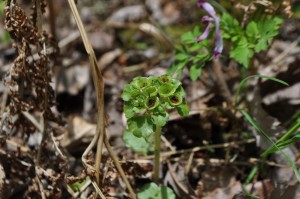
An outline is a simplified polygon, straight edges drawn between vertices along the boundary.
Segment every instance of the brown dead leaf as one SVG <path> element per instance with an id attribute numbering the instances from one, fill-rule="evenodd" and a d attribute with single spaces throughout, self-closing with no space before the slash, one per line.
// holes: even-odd
<path id="1" fill-rule="evenodd" d="M 88 33 L 89 40 L 92 41 L 91 44 L 94 50 L 98 52 L 104 52 L 109 50 L 113 48 L 114 42 L 114 38 L 113 34 L 108 33 L 102 30 L 99 31 L 91 32 Z"/>
<path id="2" fill-rule="evenodd" d="M 82 142 L 84 139 L 85 138 L 90 139 L 94 136 L 96 129 L 96 125 L 88 122 L 81 117 L 79 116 L 69 116 L 68 119 L 67 123 L 68 123 L 68 132 L 64 139 L 63 139 L 61 144 L 62 146 L 70 149 L 71 148 L 76 147 L 77 144 Z"/>
<path id="3" fill-rule="evenodd" d="M 242 191 L 242 186 L 240 182 L 238 181 L 233 177 L 232 177 L 228 186 L 223 188 L 217 188 L 213 191 L 206 194 L 202 199 L 232 199 L 234 195 Z"/>
<path id="4" fill-rule="evenodd" d="M 143 5 L 132 5 L 134 6 L 129 6 L 121 8 L 115 12 L 109 17 L 108 22 L 110 24 L 123 24 L 127 22 L 137 22 L 143 20 L 147 16 L 147 12 L 145 6 Z"/>
<path id="5" fill-rule="evenodd" d="M 103 54 L 98 63 L 98 65 L 100 69 L 100 71 L 102 71 L 110 64 L 119 56 L 120 56 L 122 51 L 120 50 L 122 49 L 117 48 L 115 49 L 104 54 Z"/>
<path id="6" fill-rule="evenodd" d="M 171 24 L 176 22 L 176 20 L 178 20 L 180 16 L 180 11 L 178 7 L 176 2 L 167 2 L 164 6 L 162 0 L 147 0 L 146 3 L 147 6 L 152 13 L 152 17 L 160 23 L 160 24 L 165 25 Z"/>
<path id="7" fill-rule="evenodd" d="M 57 92 L 59 93 L 66 92 L 70 94 L 75 95 L 77 94 L 88 84 L 90 76 L 89 75 L 89 70 L 88 65 L 75 65 L 75 66 L 68 68 L 63 68 L 59 73 L 59 75 L 57 85 Z"/>

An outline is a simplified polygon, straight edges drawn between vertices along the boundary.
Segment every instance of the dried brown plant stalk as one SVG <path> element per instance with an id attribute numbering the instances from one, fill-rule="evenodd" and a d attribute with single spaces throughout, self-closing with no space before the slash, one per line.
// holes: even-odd
<path id="1" fill-rule="evenodd" d="M 34 1 L 33 12 L 29 18 L 23 8 L 16 4 L 15 1 L 8 0 L 4 10 L 5 18 L 5 28 L 9 33 L 14 42 L 14 46 L 18 55 L 14 61 L 4 80 L 5 85 L 9 87 L 9 104 L 1 118 L 1 142 L 6 144 L 2 147 L 8 153 L 3 157 L 12 161 L 13 159 L 7 146 L 12 136 L 25 141 L 22 143 L 27 143 L 29 137 L 34 133 L 42 133 L 42 141 L 37 147 L 37 155 L 33 155 L 32 151 L 20 151 L 19 157 L 15 157 L 14 161 L 18 161 L 20 157 L 27 157 L 33 164 L 24 164 L 33 170 L 33 175 L 30 182 L 25 182 L 29 185 L 25 193 L 24 197 L 29 198 L 44 197 L 51 196 L 59 198 L 61 196 L 64 177 L 66 170 L 66 160 L 61 160 L 62 157 L 54 156 L 51 158 L 59 161 L 51 161 L 45 156 L 45 152 L 49 154 L 53 153 L 52 149 L 53 143 L 48 141 L 51 140 L 50 135 L 54 135 L 59 136 L 59 134 L 51 124 L 62 124 L 62 120 L 50 109 L 55 106 L 56 102 L 53 89 L 50 84 L 51 80 L 51 60 L 45 49 L 51 46 L 52 43 L 47 34 L 42 29 L 42 15 L 45 11 L 46 5 L 44 0 L 38 0 Z M 15 168 L 10 171 L 18 178 L 24 179 L 24 174 L 14 173 Z M 46 186 L 40 183 L 42 179 L 47 179 L 48 183 Z M 22 170 L 22 165 L 14 164 L 19 170 Z M 37 53 L 38 59 L 33 58 L 33 53 Z M 38 116 L 42 124 L 38 124 Z M 51 175 L 48 174 L 51 170 Z"/>
<path id="2" fill-rule="evenodd" d="M 290 18 L 293 14 L 291 7 L 291 1 L 289 0 L 284 0 L 278 4 L 278 3 L 267 0 L 256 0 L 251 2 L 247 5 L 244 5 L 240 3 L 237 3 L 235 7 L 244 11 L 244 14 L 242 22 L 242 26 L 244 27 L 247 23 L 249 19 L 259 8 L 259 6 L 262 6 L 263 8 L 263 13 L 266 14 L 270 14 L 275 13 L 277 14 L 286 16 Z"/>
<path id="3" fill-rule="evenodd" d="M 131 198 L 136 198 L 135 194 L 130 184 L 127 179 L 118 159 L 111 147 L 109 143 L 105 137 L 105 124 L 104 101 L 104 84 L 103 77 L 97 65 L 97 60 L 92 47 L 89 41 L 83 24 L 80 17 L 76 6 L 74 0 L 68 0 L 69 4 L 78 27 L 81 34 L 82 39 L 89 58 L 94 85 L 97 96 L 97 107 L 98 109 L 96 134 L 90 144 L 85 151 L 82 157 L 83 165 L 88 169 L 93 169 L 87 162 L 87 156 L 97 142 L 97 147 L 95 169 L 95 173 L 96 183 L 95 185 L 95 180 L 92 179 L 92 183 L 101 197 L 103 198 L 103 195 L 101 191 L 98 186 L 99 186 L 100 167 L 101 161 L 102 151 L 104 140 L 105 138 L 105 144 L 110 156 L 111 156 L 117 169 L 121 176 L 128 189 Z"/>

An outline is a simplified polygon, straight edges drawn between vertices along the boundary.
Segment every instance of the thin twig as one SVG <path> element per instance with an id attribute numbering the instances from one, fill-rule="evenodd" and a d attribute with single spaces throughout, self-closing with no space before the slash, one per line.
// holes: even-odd
<path id="1" fill-rule="evenodd" d="M 53 0 L 47 0 L 47 3 L 49 11 L 50 24 L 50 28 L 52 36 L 54 39 L 55 41 L 56 39 L 56 27 L 55 23 L 56 25 L 55 19 L 56 21 L 56 16 L 54 10 Z"/>
<path id="2" fill-rule="evenodd" d="M 38 176 L 37 177 L 36 175 L 35 180 L 37 183 L 38 184 L 42 199 L 46 199 L 45 191 L 44 190 L 43 185 Z M 35 167 L 36 173 L 40 173 L 38 170 L 40 169 L 36 168 Z"/>
<path id="3" fill-rule="evenodd" d="M 42 138 L 38 149 L 37 158 L 36 160 L 37 164 L 40 164 L 40 162 L 42 151 L 43 143 L 45 142 L 47 134 L 46 133 L 47 126 L 46 125 L 44 122 L 44 117 L 45 119 L 44 113 L 42 113 L 41 122 L 41 126 L 43 127 L 41 132 L 42 134 Z"/>
<path id="4" fill-rule="evenodd" d="M 41 4 L 41 0 L 35 0 L 35 8 L 37 16 L 36 19 L 36 25 L 37 29 L 40 34 L 42 33 L 42 17 Z"/>
<path id="5" fill-rule="evenodd" d="M 96 191 L 101 198 L 102 199 L 106 199 L 106 198 L 102 192 L 97 184 L 94 180 L 91 180 L 92 183 Z"/>
<path id="6" fill-rule="evenodd" d="M 9 90 L 5 85 L 4 87 L 2 97 L 1 107 L 1 111 L 0 112 L 1 116 L 2 116 L 5 110 L 8 97 Z"/>
<path id="7" fill-rule="evenodd" d="M 188 175 L 192 165 L 194 156 L 194 152 L 191 152 L 189 156 L 188 161 L 185 167 L 184 168 L 185 175 Z"/>
<path id="8" fill-rule="evenodd" d="M 171 164 L 170 161 L 167 161 L 168 169 L 171 176 L 174 182 L 181 191 L 187 196 L 189 196 L 189 198 L 194 199 L 195 199 L 195 195 L 196 195 L 193 191 L 192 193 L 184 186 L 182 184 L 179 180 L 175 174 L 175 173 Z"/>
<path id="9" fill-rule="evenodd" d="M 128 189 L 130 195 L 132 199 L 136 198 L 136 196 L 126 176 L 121 166 L 120 162 L 118 158 L 115 154 L 107 138 L 106 134 L 105 133 L 104 142 L 104 143 L 110 155 L 113 160 L 115 166 L 120 174 L 122 179 L 126 185 Z"/>
<path id="10" fill-rule="evenodd" d="M 56 141 L 52 132 L 50 133 L 51 137 L 51 138 L 56 150 L 64 161 L 65 160 L 68 159 L 66 157 L 62 152 L 59 147 L 57 142 Z"/>
<path id="11" fill-rule="evenodd" d="M 300 41 L 300 35 L 298 38 L 289 45 L 288 46 L 286 49 L 273 59 L 271 63 L 274 64 L 275 64 L 279 65 L 284 58 L 293 50 L 297 47 Z"/>
<path id="12" fill-rule="evenodd" d="M 36 128 L 42 135 L 42 139 L 38 149 L 37 156 L 37 162 L 39 165 L 41 154 L 42 148 L 44 140 L 45 140 L 46 134 L 45 132 L 46 130 L 44 119 L 44 113 L 40 113 L 41 119 L 39 123 L 34 116 L 33 116 L 28 112 L 23 111 L 22 113 Z"/>
<path id="13" fill-rule="evenodd" d="M 38 122 L 35 117 L 30 114 L 29 112 L 25 111 L 22 112 L 22 113 L 36 128 L 36 129 L 40 131 L 41 132 L 43 132 L 44 128 L 44 124 L 42 122 Z"/>
<path id="14" fill-rule="evenodd" d="M 0 128 L 3 129 L 2 127 L 6 118 L 7 118 L 7 114 L 8 114 L 10 113 L 4 114 L 5 110 L 8 97 L 9 90 L 5 85 L 4 88 L 2 96 L 1 108 L 0 113 L 1 115 Z"/>
<path id="15" fill-rule="evenodd" d="M 161 153 L 161 157 L 166 157 L 170 156 L 175 155 L 186 153 L 196 152 L 198 151 L 210 149 L 215 148 L 225 148 L 235 146 L 240 144 L 244 144 L 251 143 L 255 142 L 255 139 L 246 139 L 248 140 L 244 140 L 235 142 L 229 142 L 220 144 L 216 144 L 204 146 L 196 147 L 190 149 L 186 149 L 174 151 L 163 152 Z M 155 156 L 152 155 L 151 155 L 144 157 L 144 159 L 151 159 Z"/>
<path id="16" fill-rule="evenodd" d="M 175 147 L 173 147 L 171 143 L 167 140 L 165 136 L 161 135 L 161 138 L 164 143 L 166 146 L 167 147 L 172 151 L 176 151 Z"/>
<path id="17" fill-rule="evenodd" d="M 262 163 L 271 166 L 281 168 L 288 168 L 291 166 L 287 164 L 280 164 L 273 161 L 267 161 L 255 158 L 249 158 L 248 160 L 242 161 L 234 161 L 229 163 L 233 165 L 243 166 L 247 166 L 252 167 L 258 163 Z M 208 158 L 210 159 L 204 158 L 195 158 L 193 159 L 194 163 L 198 166 L 206 166 L 210 165 L 217 166 L 228 165 L 228 162 L 224 159 Z M 147 159 L 137 159 L 135 160 L 131 160 L 121 161 L 121 163 L 132 162 L 130 163 L 145 164 L 150 164 L 153 162 Z M 180 157 L 173 157 L 175 158 L 170 158 L 167 160 L 177 162 L 182 160 L 182 158 Z"/>

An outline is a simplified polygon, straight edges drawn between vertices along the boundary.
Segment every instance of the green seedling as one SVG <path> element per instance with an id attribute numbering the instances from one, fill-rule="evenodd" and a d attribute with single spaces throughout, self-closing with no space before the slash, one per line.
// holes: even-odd
<path id="1" fill-rule="evenodd" d="M 69 186 L 72 188 L 72 190 L 76 192 L 81 190 L 83 186 L 87 183 L 87 179 L 82 180 L 84 181 L 79 181 L 75 182 Z"/>
<path id="2" fill-rule="evenodd" d="M 167 75 L 163 75 L 159 77 L 135 77 L 131 83 L 126 85 L 121 97 L 124 101 L 124 112 L 127 119 L 127 128 L 124 133 L 124 139 L 126 146 L 138 152 L 145 153 L 150 151 L 154 151 L 155 158 L 154 171 L 154 181 L 158 184 L 159 180 L 160 150 L 161 130 L 166 124 L 169 119 L 168 110 L 176 109 L 180 115 L 184 116 L 188 115 L 189 109 L 184 97 L 185 97 L 185 93 L 180 81 Z M 157 185 L 152 184 L 144 188 L 145 193 L 151 189 L 158 189 Z M 163 189 L 168 193 L 167 189 L 163 187 L 159 187 L 163 193 Z M 143 198 L 143 194 L 141 193 L 139 198 Z"/>
<path id="3" fill-rule="evenodd" d="M 190 78 L 194 81 L 198 79 L 201 75 L 202 74 L 202 70 L 206 63 L 211 60 L 211 56 L 209 52 L 211 47 L 209 46 L 209 42 L 208 40 L 204 40 L 201 42 L 195 42 L 195 38 L 199 35 L 201 34 L 199 26 L 196 26 L 193 31 L 189 32 L 186 33 L 181 36 L 181 44 L 180 46 L 176 48 L 176 54 L 175 56 L 176 60 L 174 64 L 172 65 L 168 71 L 168 74 L 171 75 L 175 74 L 177 76 L 175 77 L 180 77 L 182 74 L 184 68 L 187 68 L 187 66 L 191 66 L 189 68 Z"/>
<path id="4" fill-rule="evenodd" d="M 163 186 L 160 187 L 158 186 L 154 183 L 147 183 L 149 184 L 144 185 L 140 191 L 137 195 L 138 199 L 175 199 L 175 195 L 171 189 L 167 187 Z"/>

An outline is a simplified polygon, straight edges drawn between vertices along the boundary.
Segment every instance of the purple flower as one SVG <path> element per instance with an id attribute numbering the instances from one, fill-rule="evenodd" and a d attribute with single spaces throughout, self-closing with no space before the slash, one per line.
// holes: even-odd
<path id="1" fill-rule="evenodd" d="M 194 41 L 199 42 L 207 38 L 209 34 L 211 26 L 214 21 L 214 19 L 210 17 L 206 16 L 203 16 L 202 19 L 202 23 L 208 23 L 206 28 L 204 32 L 198 37 L 194 39 L 196 40 Z"/>
<path id="2" fill-rule="evenodd" d="M 197 4 L 198 7 L 203 9 L 211 16 L 205 16 L 202 18 L 202 22 L 204 23 L 208 23 L 206 28 L 204 32 L 198 37 L 194 39 L 196 40 L 194 41 L 199 42 L 205 39 L 206 39 L 209 34 L 211 26 L 214 21 L 215 25 L 215 29 L 216 43 L 213 53 L 213 58 L 217 59 L 221 55 L 223 48 L 222 35 L 221 37 L 220 30 L 220 18 L 218 17 L 217 16 L 215 11 L 211 4 L 208 3 L 204 0 L 199 0 L 199 2 Z"/>

